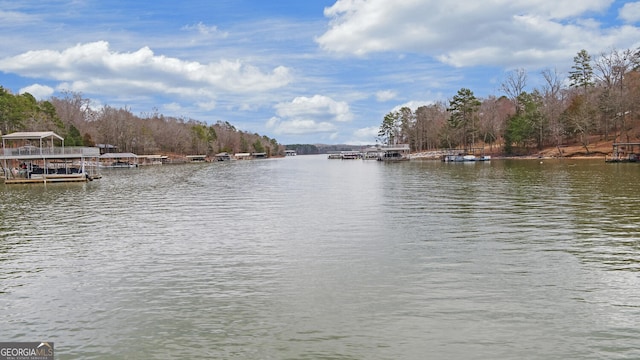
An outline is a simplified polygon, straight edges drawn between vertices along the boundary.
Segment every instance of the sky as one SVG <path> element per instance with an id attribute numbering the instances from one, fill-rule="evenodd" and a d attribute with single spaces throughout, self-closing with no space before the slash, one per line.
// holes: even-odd
<path id="1" fill-rule="evenodd" d="M 529 90 L 542 85 L 542 70 L 553 70 L 566 78 L 577 53 L 583 48 L 593 56 L 613 50 L 637 49 L 640 45 L 640 1 L 576 0 L 287 0 L 156 0 L 152 2 L 124 0 L 0 0 L 0 86 L 15 93 L 29 92 L 41 101 L 73 91 L 91 100 L 91 107 L 125 107 L 139 117 L 155 113 L 213 124 L 225 120 L 241 130 L 268 136 L 283 144 L 374 144 L 384 115 L 405 106 L 412 108 L 450 100 L 461 88 L 471 89 L 477 98 L 505 95 L 499 90 L 509 73 L 521 69 L 526 71 Z"/>

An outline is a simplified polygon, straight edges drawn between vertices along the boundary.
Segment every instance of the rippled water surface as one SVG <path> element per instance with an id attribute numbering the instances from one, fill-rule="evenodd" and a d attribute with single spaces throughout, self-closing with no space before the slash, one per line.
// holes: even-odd
<path id="1" fill-rule="evenodd" d="M 526 160 L 463 164 L 417 161 L 391 164 L 368 161 L 327 160 L 325 156 L 299 156 L 282 159 L 165 166 L 105 172 L 102 179 L 84 184 L 0 185 L 0 341 L 54 341 L 57 359 L 172 359 L 176 358 L 275 359 L 640 359 L 640 164 L 605 164 L 600 160 Z"/>

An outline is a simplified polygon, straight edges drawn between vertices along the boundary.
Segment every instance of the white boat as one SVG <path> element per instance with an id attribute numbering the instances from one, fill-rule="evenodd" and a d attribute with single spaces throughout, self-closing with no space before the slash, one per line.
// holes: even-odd
<path id="1" fill-rule="evenodd" d="M 0 159 L 5 184 L 41 183 L 56 182 L 85 182 L 100 177 L 95 166 L 89 164 L 96 164 L 101 151 L 96 147 L 64 147 L 64 140 L 60 135 L 50 132 L 16 132 L 2 136 L 2 152 Z"/>

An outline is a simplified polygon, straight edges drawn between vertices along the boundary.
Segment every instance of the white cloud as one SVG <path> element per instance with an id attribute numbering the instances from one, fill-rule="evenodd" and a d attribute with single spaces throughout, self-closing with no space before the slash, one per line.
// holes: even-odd
<path id="1" fill-rule="evenodd" d="M 640 21 L 640 2 L 630 2 L 623 5 L 619 12 L 619 17 L 625 21 L 629 23 L 635 23 Z"/>
<path id="2" fill-rule="evenodd" d="M 68 90 L 90 93 L 121 95 L 144 94 L 159 94 L 184 97 L 209 102 L 216 97 L 217 92 L 248 93 L 264 92 L 285 86 L 293 80 L 288 68 L 280 65 L 267 74 L 256 67 L 237 60 L 222 60 L 205 64 L 154 54 L 150 48 L 144 47 L 136 51 L 124 53 L 111 50 L 108 43 L 104 41 L 85 43 L 61 51 L 47 50 L 34 50 L 16 56 L 0 59 L 0 70 L 27 77 L 51 79 L 64 82 Z"/>
<path id="3" fill-rule="evenodd" d="M 589 20 L 589 16 L 605 12 L 612 4 L 612 0 L 586 0 L 578 2 L 550 0 L 526 1 L 497 0 L 493 1 L 460 0 L 455 2 L 431 0 L 338 0 L 334 5 L 325 9 L 325 16 L 331 19 L 329 29 L 315 40 L 326 51 L 360 56 L 378 52 L 417 52 L 436 58 L 445 63 L 456 66 L 495 65 L 511 66 L 525 62 L 542 64 L 547 67 L 554 60 L 564 60 L 572 57 L 579 49 L 599 46 L 593 52 L 610 46 L 625 47 L 635 44 L 640 35 L 639 28 L 621 28 L 603 29 L 601 24 Z M 633 5 L 627 4 L 623 10 L 627 19 L 637 19 Z M 582 18 L 588 21 L 577 21 Z"/>
<path id="4" fill-rule="evenodd" d="M 296 97 L 291 102 L 285 103 L 280 103 L 275 106 L 277 114 L 281 117 L 296 119 L 307 118 L 311 118 L 320 120 L 344 122 L 352 120 L 353 116 L 349 109 L 349 105 L 345 102 L 340 101 L 336 101 L 329 97 L 321 95 L 315 95 L 312 97 Z"/>
<path id="5" fill-rule="evenodd" d="M 385 102 L 394 99 L 397 95 L 398 94 L 394 91 L 389 90 L 386 90 L 382 91 L 378 91 L 376 94 L 376 98 L 378 102 Z"/>
<path id="6" fill-rule="evenodd" d="M 45 99 L 49 97 L 53 94 L 55 90 L 49 86 L 38 84 L 32 84 L 19 90 L 19 94 L 25 93 L 29 93 L 35 97 L 36 99 L 41 100 Z"/>
<path id="7" fill-rule="evenodd" d="M 0 10 L 0 22 L 5 26 L 12 25 L 29 24 L 33 25 L 39 23 L 42 19 L 34 15 L 13 11 Z"/>
<path id="8" fill-rule="evenodd" d="M 172 103 L 164 104 L 163 107 L 166 110 L 172 112 L 178 112 L 182 110 L 182 108 L 180 104 L 173 102 Z"/>
<path id="9" fill-rule="evenodd" d="M 191 31 L 197 31 L 199 34 L 208 36 L 211 35 L 223 38 L 227 38 L 228 34 L 229 33 L 221 31 L 215 26 L 208 26 L 200 22 L 196 24 L 187 25 L 182 28 L 182 30 Z"/>
<path id="10" fill-rule="evenodd" d="M 347 143 L 356 145 L 357 144 L 361 145 L 368 144 L 374 144 L 378 136 L 379 131 L 380 127 L 373 126 L 357 129 L 353 133 L 353 139 Z"/>
<path id="11" fill-rule="evenodd" d="M 197 105 L 200 109 L 207 111 L 210 111 L 216 108 L 216 101 L 215 101 L 211 100 L 213 101 L 203 102 L 198 102 Z"/>
<path id="12" fill-rule="evenodd" d="M 303 135 L 308 134 L 331 133 L 336 133 L 336 127 L 334 124 L 327 122 L 319 122 L 309 119 L 301 119 L 283 120 L 277 117 L 273 117 L 268 120 L 266 126 L 278 135 Z"/>
<path id="13" fill-rule="evenodd" d="M 428 106 L 433 104 L 433 101 L 428 101 L 412 100 L 396 106 L 390 111 L 394 112 L 399 111 L 401 108 L 406 107 L 414 111 L 418 108 L 422 106 Z"/>
<path id="14" fill-rule="evenodd" d="M 332 140 L 336 140 L 339 134 L 336 123 L 346 122 L 352 120 L 353 116 L 346 102 L 336 101 L 329 97 L 321 95 L 315 95 L 311 97 L 296 97 L 292 101 L 279 103 L 274 106 L 277 116 L 268 120 L 265 126 L 277 135 L 311 135 L 317 138 L 324 138 Z"/>

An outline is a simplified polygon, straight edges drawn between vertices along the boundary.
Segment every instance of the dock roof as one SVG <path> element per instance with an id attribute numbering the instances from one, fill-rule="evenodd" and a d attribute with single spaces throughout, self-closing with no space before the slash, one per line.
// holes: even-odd
<path id="1" fill-rule="evenodd" d="M 47 138 L 56 138 L 62 141 L 65 139 L 50 130 L 46 132 L 16 132 L 5 135 L 2 136 L 2 139 L 9 140 L 41 140 Z"/>
<path id="2" fill-rule="evenodd" d="M 107 159 L 126 158 L 138 158 L 138 155 L 131 153 L 107 153 L 100 155 L 101 160 L 102 159 Z"/>

